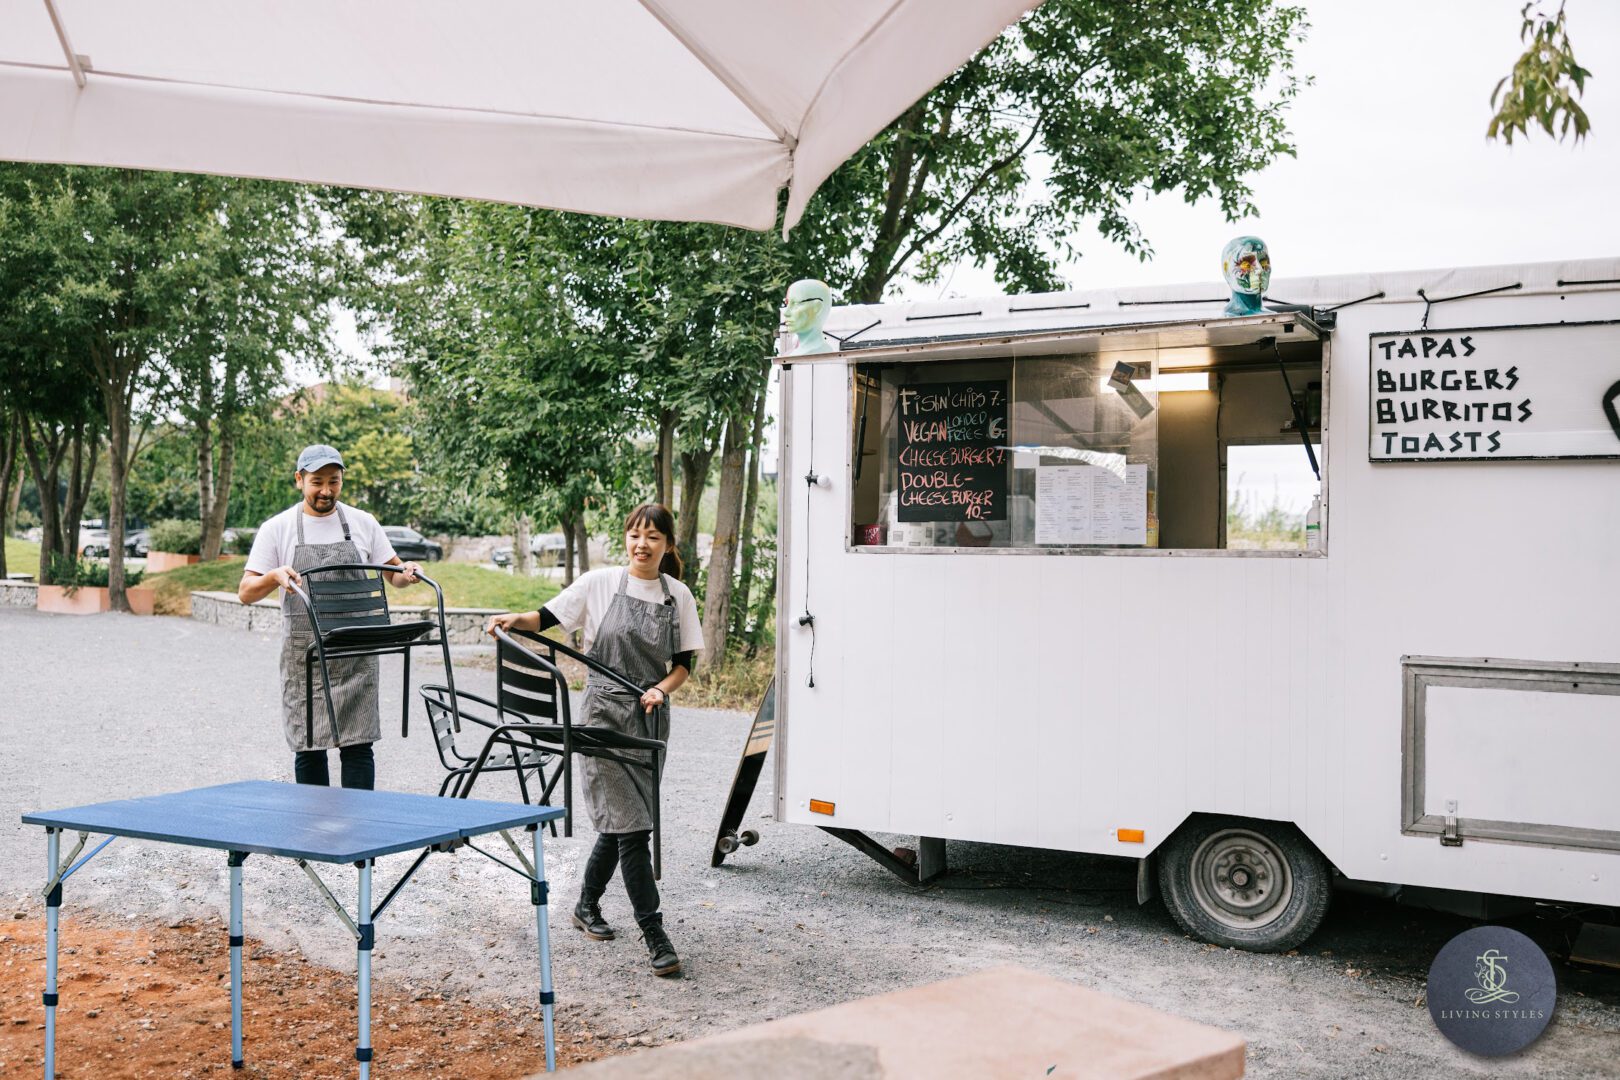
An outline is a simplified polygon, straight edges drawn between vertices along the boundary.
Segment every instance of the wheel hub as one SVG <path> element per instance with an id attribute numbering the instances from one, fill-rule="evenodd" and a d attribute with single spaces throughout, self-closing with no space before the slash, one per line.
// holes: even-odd
<path id="1" fill-rule="evenodd" d="M 1238 929 L 1250 929 L 1264 925 L 1282 914 L 1292 894 L 1292 881 L 1287 862 L 1279 850 L 1263 835 L 1243 829 L 1228 829 L 1215 833 L 1199 845 L 1192 858 L 1194 893 L 1200 905 L 1208 914 L 1227 926 Z"/>

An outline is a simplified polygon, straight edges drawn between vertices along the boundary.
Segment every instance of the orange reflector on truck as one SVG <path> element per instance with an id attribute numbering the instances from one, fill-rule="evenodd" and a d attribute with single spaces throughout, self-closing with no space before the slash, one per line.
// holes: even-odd
<path id="1" fill-rule="evenodd" d="M 1117 829 L 1117 838 L 1119 842 L 1136 843 L 1145 843 L 1145 834 L 1144 830 L 1136 829 Z"/>
<path id="2" fill-rule="evenodd" d="M 822 800 L 811 799 L 809 802 L 809 808 L 811 812 L 828 815 L 830 816 L 834 814 L 835 806 L 833 802 Z"/>

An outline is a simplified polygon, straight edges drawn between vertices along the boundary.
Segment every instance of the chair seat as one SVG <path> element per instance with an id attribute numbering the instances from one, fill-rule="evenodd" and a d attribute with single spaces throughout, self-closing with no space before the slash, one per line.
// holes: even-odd
<path id="1" fill-rule="evenodd" d="M 335 628 L 326 632 L 323 636 L 326 646 L 342 648 L 403 645 L 415 641 L 438 628 L 436 623 L 427 621 L 413 621 L 400 623 L 346 626 Z"/>

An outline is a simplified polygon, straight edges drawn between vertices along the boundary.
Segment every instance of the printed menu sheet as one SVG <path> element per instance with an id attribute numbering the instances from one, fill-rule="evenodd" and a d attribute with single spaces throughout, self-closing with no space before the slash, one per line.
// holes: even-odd
<path id="1" fill-rule="evenodd" d="M 1127 464 L 1123 481 L 1108 469 L 1087 465 L 1043 466 L 1036 470 L 1036 545 L 1146 545 L 1147 464 Z"/>

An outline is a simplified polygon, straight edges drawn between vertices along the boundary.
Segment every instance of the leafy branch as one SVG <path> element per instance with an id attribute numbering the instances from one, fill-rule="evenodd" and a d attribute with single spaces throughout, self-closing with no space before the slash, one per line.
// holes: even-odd
<path id="1" fill-rule="evenodd" d="M 1589 132 L 1589 118 L 1576 99 L 1583 93 L 1585 81 L 1592 73 L 1576 63 L 1567 30 L 1564 5 L 1550 18 L 1532 2 L 1521 8 L 1521 39 L 1527 46 L 1508 76 L 1503 77 L 1492 92 L 1491 103 L 1497 110 L 1487 129 L 1487 139 L 1501 138 L 1511 146 L 1515 132 L 1526 137 L 1533 122 L 1560 141 L 1573 131 L 1577 143 Z"/>

